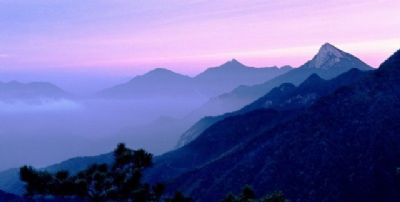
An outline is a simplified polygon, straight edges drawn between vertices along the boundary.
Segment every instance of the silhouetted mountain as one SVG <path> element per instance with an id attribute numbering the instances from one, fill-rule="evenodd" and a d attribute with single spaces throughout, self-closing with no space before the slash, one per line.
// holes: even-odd
<path id="1" fill-rule="evenodd" d="M 264 194 L 281 189 L 290 199 L 298 201 L 396 201 L 400 200 L 398 171 L 400 151 L 400 139 L 397 134 L 400 129 L 398 122 L 400 118 L 400 50 L 382 64 L 379 70 L 363 73 L 353 70 L 327 82 L 319 76 L 310 74 L 307 80 L 297 87 L 290 84 L 284 84 L 243 109 L 243 113 L 235 114 L 212 125 L 193 141 L 181 148 L 156 158 L 155 166 L 147 175 L 147 179 L 168 180 L 171 190 L 181 190 L 201 201 L 211 201 L 219 199 L 229 191 L 237 193 L 243 184 L 251 184 L 257 193 Z"/>
<path id="2" fill-rule="evenodd" d="M 293 68 L 289 66 L 285 66 L 280 68 L 275 67 L 255 68 L 246 66 L 234 59 L 231 60 L 218 67 L 209 68 L 195 77 L 194 76 L 194 81 L 201 91 L 209 96 L 216 96 L 222 93 L 231 91 L 232 90 L 240 85 L 252 85 L 262 83 L 270 79 L 287 72 Z"/>
<path id="3" fill-rule="evenodd" d="M 226 118 L 229 117 L 246 113 L 254 110 L 266 108 L 271 108 L 281 110 L 288 110 L 295 109 L 307 106 L 313 103 L 316 99 L 333 91 L 341 86 L 347 85 L 359 79 L 368 73 L 355 68 L 333 79 L 326 81 L 316 74 L 313 74 L 296 88 L 293 84 L 285 83 L 280 86 L 273 89 L 263 97 L 237 111 L 217 116 L 211 116 L 203 118 L 197 122 L 188 130 L 183 134 L 178 142 L 177 147 L 180 147 L 192 141 L 209 127 L 213 124 Z"/>
<path id="4" fill-rule="evenodd" d="M 180 149 L 171 152 L 156 158 L 156 163 L 150 174 L 158 180 L 163 179 L 167 180 L 184 172 L 203 165 L 222 155 L 240 143 L 245 141 L 253 136 L 252 134 L 257 134 L 268 129 L 276 124 L 293 116 L 301 111 L 301 109 L 312 104 L 319 97 L 328 94 L 339 87 L 353 82 L 365 76 L 368 72 L 362 72 L 356 69 L 354 69 L 332 80 L 326 81 L 316 75 L 312 75 L 297 88 L 291 84 L 283 84 L 279 87 L 275 88 L 270 92 L 255 102 L 238 111 L 217 117 L 211 117 L 213 126 L 209 128 L 198 138 L 192 143 Z M 42 169 L 53 172 L 61 170 L 68 170 L 73 173 L 82 170 L 92 163 L 96 163 L 111 162 L 112 158 L 111 154 L 99 155 L 101 156 L 74 158 Z M 9 192 L 20 194 L 23 192 L 23 185 L 18 179 L 18 169 L 12 169 L 0 173 L 0 188 Z M 211 148 L 204 145 L 215 145 Z"/>
<path id="5" fill-rule="evenodd" d="M 346 53 L 329 44 L 324 44 L 313 58 L 305 64 L 286 73 L 276 77 L 261 84 L 250 86 L 241 86 L 228 93 L 219 96 L 212 99 L 202 107 L 194 112 L 196 116 L 200 117 L 208 115 L 217 115 L 236 110 L 255 100 L 273 88 L 282 84 L 283 83 L 291 83 L 297 86 L 312 74 L 316 73 L 321 77 L 325 79 L 330 79 L 335 77 L 342 73 L 354 68 L 362 70 L 370 70 L 374 69 L 363 62 L 359 59 L 348 53 Z"/>
<path id="6" fill-rule="evenodd" d="M 99 93 L 99 96 L 108 98 L 112 98 L 116 99 L 121 98 L 132 98 L 143 99 L 147 97 L 175 97 L 196 96 L 200 93 L 193 89 L 195 89 L 190 77 L 179 74 L 166 69 L 158 68 L 140 76 L 137 76 L 128 82 L 123 84 L 118 85 L 104 90 Z"/>
<path id="7" fill-rule="evenodd" d="M 280 121 L 264 130 L 252 132 L 253 128 L 246 125 L 255 122 L 265 126 L 276 118 L 282 119 L 276 114 L 268 121 L 266 116 L 259 116 L 263 113 L 278 113 L 266 110 L 257 113 L 259 117 L 253 115 L 256 111 L 241 115 L 243 120 L 237 122 L 243 130 L 251 130 L 240 135 L 227 126 L 220 128 L 221 132 L 219 136 L 215 134 L 209 137 L 207 144 L 195 147 L 206 132 L 221 122 L 211 127 L 195 140 L 180 149 L 196 153 L 195 149 L 206 148 L 213 150 L 220 148 L 221 138 L 238 142 L 226 152 L 201 166 L 197 166 L 192 163 L 198 156 L 193 156 L 186 166 L 191 165 L 193 169 L 173 180 L 169 186 L 172 190 L 179 189 L 201 201 L 211 201 L 219 199 L 228 191 L 239 192 L 238 187 L 243 184 L 251 184 L 256 191 L 263 194 L 276 190 L 282 190 L 288 198 L 294 201 L 400 201 L 400 178 L 398 174 L 400 150 L 399 124 L 400 116 L 400 50 L 381 65 L 380 69 L 372 72 L 352 84 L 341 87 L 333 92 L 316 100 L 312 105 L 294 115 L 290 119 Z M 192 154 L 185 152 L 180 154 L 182 162 Z M 174 163 L 163 163 L 170 166 Z M 220 139 L 213 143 L 213 139 Z M 247 123 L 248 118 L 253 119 Z"/>
<path id="8" fill-rule="evenodd" d="M 260 83 L 282 74 L 290 70 L 291 66 L 287 66 L 280 68 L 275 67 L 265 68 L 258 68 L 248 67 L 240 63 L 236 60 L 232 60 L 218 67 L 209 68 L 202 73 L 193 78 L 176 73 L 166 69 L 159 68 L 151 71 L 141 76 L 137 76 L 128 82 L 102 91 L 97 95 L 108 98 L 142 98 L 146 96 L 161 97 L 174 97 L 178 96 L 182 97 L 186 97 L 190 96 L 207 98 L 218 95 L 222 93 L 230 91 L 236 87 L 242 85 L 250 85 Z"/>
<path id="9" fill-rule="evenodd" d="M 367 65 L 359 59 L 350 54 L 347 53 L 339 49 L 328 43 L 326 43 L 320 48 L 319 52 L 315 55 L 313 59 L 309 61 L 302 66 L 304 68 L 327 69 L 333 69 L 339 71 L 343 71 L 342 68 L 346 71 L 350 68 L 357 68 L 361 70 L 371 70 L 371 67 Z"/>
<path id="10" fill-rule="evenodd" d="M 12 81 L 10 82 L 0 82 L 0 100 L 6 101 L 27 100 L 53 99 L 68 98 L 72 96 L 70 95 L 58 87 L 50 83 L 43 82 L 39 82 L 23 83 L 16 81 Z"/>
<path id="11" fill-rule="evenodd" d="M 211 125 L 196 137 L 186 137 L 193 139 L 185 141 L 187 144 L 181 148 L 170 152 L 156 158 L 156 162 L 153 168 L 147 173 L 151 181 L 158 179 L 166 181 L 185 172 L 201 167 L 214 160 L 219 158 L 232 150 L 239 145 L 243 144 L 253 138 L 257 135 L 274 127 L 278 124 L 290 119 L 300 113 L 307 107 L 313 104 L 317 99 L 330 93 L 341 87 L 355 82 L 365 77 L 370 72 L 363 72 L 357 69 L 353 69 L 329 81 L 324 80 L 315 74 L 312 75 L 298 87 L 287 83 L 275 88 L 265 95 L 256 101 L 238 111 L 200 121 L 203 125 L 206 120 Z M 214 145 L 211 147 L 206 145 Z"/>
<path id="12" fill-rule="evenodd" d="M 291 200 L 302 201 L 396 201 L 400 198 L 398 191 L 400 186 L 397 175 L 400 152 L 400 138 L 396 135 L 400 128 L 397 122 L 400 117 L 400 50 L 382 65 L 380 69 L 362 76 L 354 83 L 340 88 L 310 103 L 310 107 L 288 110 L 262 109 L 227 118 L 211 127 L 194 141 L 174 152 L 169 153 L 156 159 L 155 165 L 174 167 L 174 173 L 167 169 L 157 176 L 157 180 L 168 179 L 172 175 L 181 172 L 185 173 L 170 181 L 169 188 L 181 190 L 201 201 L 217 200 L 229 191 L 238 192 L 242 184 L 251 184 L 259 194 L 264 194 L 276 190 L 282 190 Z M 314 82 L 321 84 L 330 81 L 324 81 L 314 74 L 296 89 L 286 84 L 269 93 L 275 94 L 282 90 L 283 94 L 290 94 L 291 90 L 309 89 L 309 87 L 316 86 L 319 92 L 327 92 L 318 85 L 312 85 Z M 359 71 L 354 70 L 335 79 L 344 83 Z M 175 154 L 180 158 L 175 158 L 177 162 L 163 162 L 163 158 L 174 158 Z M 274 104 L 265 98 L 268 104 Z M 188 166 L 192 168 L 185 172 Z"/>

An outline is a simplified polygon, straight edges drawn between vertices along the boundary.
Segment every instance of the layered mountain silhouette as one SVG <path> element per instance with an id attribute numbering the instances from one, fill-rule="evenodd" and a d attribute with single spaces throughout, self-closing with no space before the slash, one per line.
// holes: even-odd
<path id="1" fill-rule="evenodd" d="M 303 108 L 312 104 L 316 99 L 333 91 L 341 86 L 352 83 L 366 76 L 369 73 L 354 69 L 336 78 L 328 81 L 324 80 L 315 74 L 311 76 L 297 88 L 292 84 L 287 83 L 275 88 L 270 92 L 255 102 L 238 111 L 224 115 L 219 117 L 215 117 L 214 123 L 218 122 L 201 134 L 199 138 L 182 148 L 157 157 L 155 165 L 148 174 L 148 179 L 157 181 L 162 180 L 167 181 L 197 167 L 203 166 L 222 155 L 236 146 L 257 134 L 268 129 L 278 123 L 288 119 L 301 112 Z M 92 157 L 76 158 L 54 165 L 44 168 L 49 171 L 68 170 L 74 173 L 95 162 L 110 162 L 113 157 L 109 154 L 97 157 Z M 8 178 L 10 179 L 0 183 L 0 188 L 20 195 L 23 189 L 22 183 L 14 179 L 18 179 L 17 168 L 6 172 L 0 173 L 0 178 L 4 179 Z M 207 147 L 211 144 L 215 146 L 211 148 Z"/>
<path id="2" fill-rule="evenodd" d="M 241 85 L 252 85 L 261 83 L 273 78 L 292 69 L 293 68 L 289 66 L 277 67 L 271 67 L 259 68 L 249 67 L 244 65 L 235 59 L 231 60 L 217 67 L 209 68 L 195 77 L 193 78 L 196 85 L 199 89 L 208 96 L 216 96 L 223 93 L 228 92 L 237 87 Z"/>
<path id="3" fill-rule="evenodd" d="M 251 86 L 243 86 L 238 88 L 231 92 L 212 99 L 201 108 L 192 113 L 192 116 L 196 117 L 200 117 L 203 115 L 223 113 L 236 110 L 249 103 L 274 87 L 284 83 L 290 83 L 297 86 L 309 76 L 314 74 L 326 79 L 329 79 L 334 77 L 353 68 L 365 71 L 372 70 L 372 68 L 357 58 L 340 50 L 328 43 L 327 43 L 322 46 L 317 54 L 309 61 L 300 67 L 292 70 L 282 75 L 268 81 L 262 84 Z M 208 116 L 197 122 L 184 133 L 178 143 L 177 148 L 191 141 L 207 128 L 218 120 L 221 120 L 228 115 L 224 115 L 214 117 Z"/>
<path id="4" fill-rule="evenodd" d="M 202 166 L 218 158 L 231 150 L 235 147 L 247 141 L 257 135 L 272 128 L 276 125 L 292 118 L 303 111 L 321 97 L 329 94 L 339 88 L 353 83 L 361 79 L 370 73 L 361 71 L 357 69 L 353 69 L 331 80 L 325 80 L 314 74 L 296 88 L 293 84 L 287 83 L 275 88 L 265 95 L 256 101 L 237 111 L 219 116 L 206 118 L 199 122 L 201 124 L 207 124 L 211 125 L 207 128 L 196 137 L 191 136 L 191 141 L 187 140 L 186 144 L 183 144 L 181 148 L 165 154 L 157 158 L 157 162 L 149 174 L 151 179 L 162 179 L 167 181 L 176 176 L 183 173 Z M 206 146 L 206 145 L 213 145 L 212 149 Z"/>
<path id="5" fill-rule="evenodd" d="M 270 92 L 248 105 L 237 111 L 232 112 L 217 116 L 211 116 L 203 118 L 197 122 L 182 135 L 177 145 L 178 148 L 183 146 L 195 139 L 209 127 L 217 122 L 233 116 L 240 115 L 259 109 L 264 109 L 269 108 L 281 110 L 290 110 L 308 106 L 313 103 L 316 99 L 333 91 L 339 87 L 356 81 L 368 73 L 355 68 L 354 68 L 333 79 L 327 81 L 323 79 L 315 73 L 313 74 L 297 87 L 290 83 L 285 83 L 278 87 L 273 88 Z"/>
<path id="6" fill-rule="evenodd" d="M 228 192 L 238 193 L 244 184 L 250 184 L 260 196 L 280 189 L 291 201 L 400 201 L 400 179 L 398 172 L 400 165 L 400 137 L 398 136 L 400 115 L 400 50 L 382 64 L 378 70 L 370 71 L 359 71 L 363 68 L 350 69 L 336 77 L 328 79 L 318 73 L 309 74 L 303 81 L 297 84 L 283 83 L 267 91 L 252 103 L 237 111 L 216 117 L 208 117 L 214 121 L 178 149 L 156 157 L 154 167 L 144 174 L 147 181 L 166 181 L 170 190 L 179 190 L 194 197 L 198 201 L 218 201 Z M 73 159 L 57 165 L 56 170 L 65 168 L 77 170 L 87 164 L 86 160 Z M 303 69 L 325 69 L 322 64 L 333 64 L 328 60 L 320 60 L 328 62 L 307 62 Z M 92 157 L 93 162 L 99 161 L 108 162 L 110 158 L 103 157 L 99 159 Z M 0 172 L 0 179 L 6 175 Z M 0 186 L 5 191 L 8 186 Z M 7 182 L 18 182 L 14 179 Z"/>
<path id="7" fill-rule="evenodd" d="M 240 86 L 232 91 L 213 98 L 201 108 L 192 113 L 199 117 L 210 115 L 217 115 L 236 110 L 255 100 L 273 88 L 284 83 L 291 83 L 297 86 L 312 74 L 316 73 L 321 77 L 325 79 L 330 79 L 353 68 L 356 68 L 362 70 L 370 70 L 374 69 L 354 56 L 339 49 L 328 43 L 322 45 L 317 54 L 312 59 L 301 66 L 281 75 L 267 81 L 261 84 L 250 86 Z"/>
<path id="8" fill-rule="evenodd" d="M 311 106 L 299 111 L 261 110 L 229 118 L 215 124 L 203 133 L 197 139 L 185 146 L 160 158 L 172 158 L 177 155 L 184 162 L 186 158 L 191 159 L 188 163 L 177 163 L 177 171 L 184 170 L 184 166 L 192 166 L 191 170 L 171 180 L 170 189 L 179 189 L 201 201 L 212 201 L 220 199 L 224 193 L 231 191 L 238 192 L 241 184 L 251 184 L 257 192 L 264 194 L 276 190 L 281 190 L 291 199 L 297 201 L 398 201 L 400 184 L 398 173 L 400 149 L 399 125 L 400 115 L 400 50 L 381 65 L 379 69 L 316 100 Z M 216 150 L 227 145 L 233 141 L 237 141 L 220 154 L 208 159 L 197 154 L 201 148 Z M 228 120 L 236 119 L 236 130 L 232 129 L 235 124 L 227 125 L 219 125 Z M 211 134 L 206 132 L 217 126 L 223 132 Z M 202 136 L 209 134 L 206 144 L 200 147 Z M 171 167 L 175 161 L 160 163 Z M 202 154 L 213 155 L 214 151 L 203 151 Z M 178 150 L 191 152 L 176 153 Z M 254 131 L 255 126 L 262 128 Z M 212 149 L 206 145 L 213 145 Z"/>
<path id="9" fill-rule="evenodd" d="M 72 96 L 60 88 L 50 83 L 44 82 L 39 82 L 23 83 L 16 81 L 12 81 L 10 82 L 0 82 L 0 100 L 6 101 L 27 100 L 50 99 L 70 98 Z"/>
<path id="10" fill-rule="evenodd" d="M 275 67 L 259 68 L 248 67 L 233 59 L 218 67 L 209 68 L 195 77 L 191 77 L 179 74 L 166 69 L 160 68 L 155 69 L 141 76 L 137 76 L 128 82 L 104 90 L 98 93 L 99 96 L 107 98 L 117 98 L 115 99 L 126 98 L 161 97 L 170 97 L 174 98 L 179 97 L 202 97 L 206 98 L 218 95 L 231 90 L 240 85 L 251 85 L 260 83 L 282 74 L 293 68 L 287 66 L 280 68 Z"/>
<path id="11" fill-rule="evenodd" d="M 194 96 L 200 93 L 194 89 L 193 91 L 194 87 L 191 83 L 191 78 L 187 76 L 176 73 L 166 69 L 161 68 L 157 68 L 141 76 L 137 76 L 126 83 L 121 84 L 99 92 L 99 96 L 109 98 L 119 99 L 122 98 L 138 98 L 142 99 L 148 97 L 168 97 L 183 96 L 181 97 L 190 96 Z"/>

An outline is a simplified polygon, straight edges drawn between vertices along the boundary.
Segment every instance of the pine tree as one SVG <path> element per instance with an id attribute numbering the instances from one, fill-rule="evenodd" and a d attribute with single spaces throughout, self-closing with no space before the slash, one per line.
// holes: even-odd
<path id="1" fill-rule="evenodd" d="M 73 176 L 66 171 L 60 171 L 54 174 L 44 171 L 38 171 L 28 166 L 24 166 L 20 168 L 20 177 L 22 181 L 26 183 L 26 195 L 30 197 L 47 197 L 64 198 L 66 197 L 92 201 L 93 202 L 116 201 L 120 202 L 125 201 L 154 202 L 161 201 L 166 187 L 162 184 L 157 184 L 153 186 L 147 183 L 142 183 L 142 174 L 143 170 L 151 166 L 153 155 L 143 150 L 132 150 L 128 148 L 123 144 L 119 144 L 114 151 L 114 162 L 112 165 L 102 164 L 95 164 Z M 183 199 L 189 199 L 184 196 Z"/>

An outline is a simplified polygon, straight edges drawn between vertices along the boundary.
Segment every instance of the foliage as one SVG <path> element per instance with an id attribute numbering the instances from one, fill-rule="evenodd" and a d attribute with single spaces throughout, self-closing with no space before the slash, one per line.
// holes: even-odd
<path id="1" fill-rule="evenodd" d="M 152 155 L 143 150 L 133 150 L 126 148 L 124 144 L 119 144 L 114 151 L 114 162 L 112 165 L 104 164 L 94 164 L 73 176 L 67 171 L 59 171 L 55 173 L 50 173 L 46 171 L 39 171 L 29 166 L 24 166 L 20 168 L 20 179 L 26 183 L 26 193 L 27 197 L 66 199 L 70 199 L 74 201 L 111 202 L 157 202 L 161 201 L 170 202 L 193 202 L 192 198 L 185 196 L 181 193 L 177 192 L 170 197 L 163 197 L 165 190 L 165 186 L 161 183 L 153 185 L 142 182 L 142 171 L 152 165 Z M 222 201 L 227 202 L 286 202 L 282 193 L 278 192 L 261 199 L 256 199 L 253 189 L 249 186 L 245 186 L 239 196 L 235 196 L 230 194 Z"/>
<path id="2" fill-rule="evenodd" d="M 131 201 L 150 202 L 161 201 L 165 188 L 163 184 L 150 185 L 142 182 L 142 171 L 152 165 L 152 155 L 143 150 L 133 150 L 126 148 L 124 144 L 119 144 L 114 151 L 115 162 L 111 165 L 103 164 L 95 164 L 73 176 L 66 171 L 62 171 L 52 174 L 45 171 L 38 171 L 28 166 L 20 167 L 20 179 L 26 183 L 26 195 L 30 197 L 41 197 L 72 198 L 96 202 L 111 201 Z M 179 200 L 174 200 L 170 202 L 179 202 Z"/>
<path id="3" fill-rule="evenodd" d="M 164 201 L 169 202 L 192 202 L 193 200 L 189 197 L 184 196 L 181 192 L 176 192 L 172 198 L 168 198 Z"/>
<path id="4" fill-rule="evenodd" d="M 240 193 L 239 197 L 232 194 L 225 195 L 227 196 L 220 202 L 288 202 L 288 200 L 287 200 L 282 192 L 275 192 L 267 196 L 263 197 L 259 199 L 256 199 L 255 193 L 251 187 L 247 185 L 242 189 L 241 195 Z"/>

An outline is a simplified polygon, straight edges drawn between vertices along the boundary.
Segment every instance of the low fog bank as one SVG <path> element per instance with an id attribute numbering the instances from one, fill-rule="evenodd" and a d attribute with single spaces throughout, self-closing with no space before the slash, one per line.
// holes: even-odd
<path id="1" fill-rule="evenodd" d="M 64 99 L 36 99 L 32 100 L 26 100 L 22 101 L 18 100 L 10 100 L 8 101 L 0 100 L 0 113 L 10 114 L 14 114 L 42 112 L 52 112 L 67 111 L 79 109 L 81 107 L 78 102 L 72 100 Z"/>
<path id="2" fill-rule="evenodd" d="M 173 148 L 182 132 L 189 127 L 182 117 L 201 105 L 207 100 L 192 99 L 160 98 L 155 97 L 138 100 L 83 99 L 71 100 L 63 99 L 53 100 L 0 102 L 0 150 L 0 170 L 16 167 L 26 164 L 40 167 L 55 163 L 72 157 L 97 154 L 111 151 L 118 142 L 125 142 L 130 146 L 136 148 L 144 148 L 155 154 L 159 154 Z"/>

